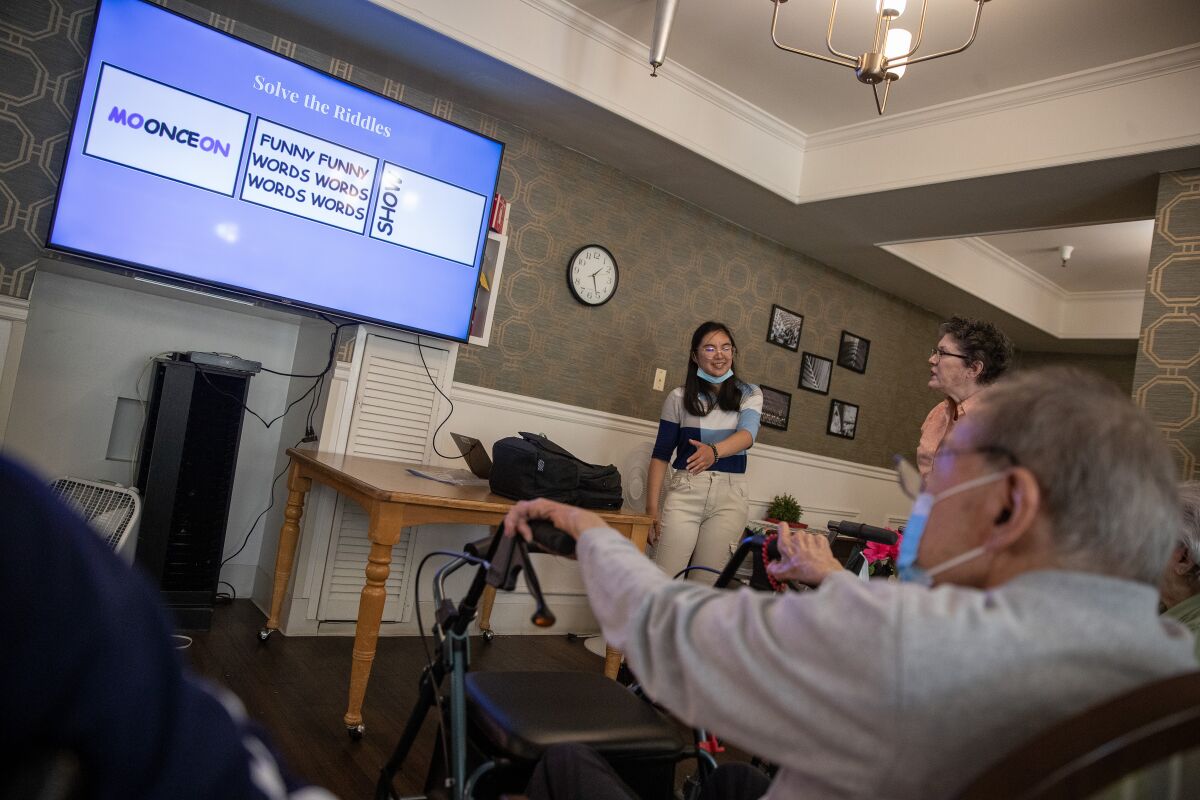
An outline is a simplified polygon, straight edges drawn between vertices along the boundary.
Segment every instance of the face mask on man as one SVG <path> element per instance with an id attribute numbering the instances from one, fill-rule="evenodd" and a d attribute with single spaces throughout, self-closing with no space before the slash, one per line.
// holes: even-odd
<path id="1" fill-rule="evenodd" d="M 930 586 L 935 576 L 981 556 L 987 551 L 983 545 L 973 548 L 927 570 L 920 567 L 916 563 L 921 538 L 933 507 L 936 503 L 961 492 L 999 480 L 1006 476 L 1007 470 L 972 479 L 935 494 L 922 492 L 915 499 L 906 524 L 897 561 L 897 567 L 901 581 Z"/>

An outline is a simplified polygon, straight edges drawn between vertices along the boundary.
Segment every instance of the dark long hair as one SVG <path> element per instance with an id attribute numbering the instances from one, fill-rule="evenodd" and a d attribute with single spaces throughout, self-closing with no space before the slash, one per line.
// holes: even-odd
<path id="1" fill-rule="evenodd" d="M 689 413 L 698 416 L 704 416 L 712 409 L 711 398 L 715 392 L 717 407 L 727 411 L 739 411 L 741 404 L 741 392 L 736 372 L 736 345 L 732 332 L 724 323 L 713 321 L 707 321 L 700 325 L 692 335 L 684 387 L 684 406 Z M 734 348 L 731 368 L 735 372 L 729 378 L 717 386 L 704 381 L 696 375 L 696 370 L 699 365 L 695 356 L 704 338 L 714 331 L 720 331 L 726 334 Z"/>

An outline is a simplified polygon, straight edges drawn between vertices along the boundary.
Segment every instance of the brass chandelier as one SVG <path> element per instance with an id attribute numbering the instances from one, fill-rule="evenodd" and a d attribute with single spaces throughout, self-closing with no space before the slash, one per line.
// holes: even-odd
<path id="1" fill-rule="evenodd" d="M 856 57 L 835 49 L 833 45 L 833 34 L 838 8 L 838 0 L 832 0 L 827 29 L 826 43 L 830 56 L 784 45 L 778 39 L 776 31 L 781 5 L 789 0 L 771 0 L 774 6 L 770 36 L 775 46 L 785 51 L 852 68 L 860 82 L 871 85 L 879 115 L 884 113 L 891 84 L 902 76 L 907 67 L 922 62 L 962 52 L 974 42 L 978 32 L 983 6 L 988 0 L 970 0 L 977 5 L 969 38 L 961 46 L 940 52 L 918 56 L 915 55 L 922 43 L 928 0 L 922 0 L 919 20 L 915 35 L 903 28 L 892 27 L 905 10 L 907 0 L 876 0 L 876 17 L 874 38 L 869 50 Z M 878 89 L 880 82 L 885 86 L 881 98 Z"/>

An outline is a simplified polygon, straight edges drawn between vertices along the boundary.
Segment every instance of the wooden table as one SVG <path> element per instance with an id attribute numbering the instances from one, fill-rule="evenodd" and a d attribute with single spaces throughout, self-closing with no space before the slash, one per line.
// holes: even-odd
<path id="1" fill-rule="evenodd" d="M 314 480 L 331 488 L 362 506 L 369 516 L 368 538 L 371 544 L 366 569 L 366 583 L 360 597 L 352 659 L 348 706 L 344 721 L 352 735 L 361 735 L 364 729 L 361 711 L 375 653 L 386 597 L 385 584 L 389 574 L 393 546 L 400 540 L 402 527 L 445 523 L 497 525 L 514 502 L 493 494 L 484 486 L 456 486 L 414 476 L 408 470 L 415 465 L 385 460 L 289 448 L 287 452 L 291 459 L 288 483 L 288 498 L 279 539 L 269 619 L 260 637 L 266 639 L 277 627 L 290 576 L 294 565 L 306 495 Z M 611 527 L 630 538 L 640 551 L 645 549 L 651 518 L 639 512 L 597 512 Z M 489 588 L 483 598 L 479 627 L 489 632 L 494 589 Z M 608 647 L 604 674 L 615 679 L 621 660 L 620 652 Z"/>

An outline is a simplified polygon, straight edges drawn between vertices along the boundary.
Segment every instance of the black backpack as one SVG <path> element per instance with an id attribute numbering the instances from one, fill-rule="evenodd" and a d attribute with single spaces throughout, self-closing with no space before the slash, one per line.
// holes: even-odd
<path id="1" fill-rule="evenodd" d="M 603 466 L 588 464 L 544 436 L 521 431 L 518 437 L 508 437 L 498 440 L 493 446 L 493 464 L 489 481 L 491 492 L 516 500 L 542 497 L 587 508 L 620 509 L 623 503 L 620 473 L 614 465 Z"/>

